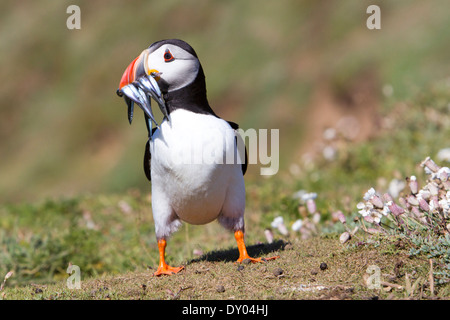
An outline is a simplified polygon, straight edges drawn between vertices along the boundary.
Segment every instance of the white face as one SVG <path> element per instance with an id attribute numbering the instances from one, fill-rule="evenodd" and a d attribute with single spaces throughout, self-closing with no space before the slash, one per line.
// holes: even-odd
<path id="1" fill-rule="evenodd" d="M 165 88 L 168 92 L 176 90 L 186 86 L 193 82 L 197 75 L 200 65 L 199 61 L 196 57 L 179 47 L 171 44 L 165 44 L 160 47 L 151 53 L 147 58 L 145 69 L 150 74 L 151 72 L 160 73 L 160 77 L 155 78 L 160 85 L 166 84 L 167 88 Z"/>

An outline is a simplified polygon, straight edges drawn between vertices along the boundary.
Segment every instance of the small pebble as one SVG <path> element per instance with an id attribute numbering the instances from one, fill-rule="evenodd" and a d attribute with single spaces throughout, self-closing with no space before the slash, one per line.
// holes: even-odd
<path id="1" fill-rule="evenodd" d="M 275 276 L 279 276 L 283 274 L 283 270 L 280 268 L 275 268 L 273 271 L 273 275 Z"/>
<path id="2" fill-rule="evenodd" d="M 220 286 L 217 286 L 216 290 L 218 293 L 222 293 L 225 292 L 225 287 L 222 285 L 218 285 Z"/>
<path id="3" fill-rule="evenodd" d="M 318 270 L 317 269 L 313 269 L 312 271 L 311 269 L 311 275 L 317 275 L 318 274 Z"/>
<path id="4" fill-rule="evenodd" d="M 244 268 L 244 266 L 242 265 L 238 265 L 237 269 L 238 271 L 242 271 Z"/>
<path id="5" fill-rule="evenodd" d="M 247 258 L 243 260 L 242 263 L 245 264 L 250 264 L 251 262 L 251 260 Z"/>
<path id="6" fill-rule="evenodd" d="M 324 262 L 323 261 L 320 265 L 320 269 L 322 270 L 326 270 L 328 267 L 326 263 Z"/>

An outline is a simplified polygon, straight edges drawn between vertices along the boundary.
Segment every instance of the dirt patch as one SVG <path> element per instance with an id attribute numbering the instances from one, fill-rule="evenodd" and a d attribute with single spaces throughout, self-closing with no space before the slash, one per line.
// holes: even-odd
<path id="1" fill-rule="evenodd" d="M 365 141 L 374 135 L 380 127 L 380 118 L 379 114 L 380 100 L 379 95 L 380 91 L 377 78 L 375 73 L 369 70 L 361 73 L 350 82 L 340 86 L 332 86 L 329 80 L 319 81 L 312 96 L 311 101 L 306 113 L 308 127 L 306 137 L 299 151 L 300 156 L 306 153 L 314 155 L 320 151 L 325 139 L 324 134 L 325 130 L 331 128 L 342 138 L 355 142 Z"/>

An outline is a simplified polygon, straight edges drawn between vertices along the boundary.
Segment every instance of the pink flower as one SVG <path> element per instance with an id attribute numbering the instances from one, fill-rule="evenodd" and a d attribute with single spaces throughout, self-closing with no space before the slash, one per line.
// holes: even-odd
<path id="1" fill-rule="evenodd" d="M 424 199 L 420 199 L 419 202 L 419 206 L 423 211 L 428 212 L 430 211 L 430 208 L 428 204 Z"/>
<path id="2" fill-rule="evenodd" d="M 271 229 L 266 228 L 268 229 L 263 230 L 265 231 L 264 232 L 266 239 L 269 244 L 273 242 L 274 238 L 273 234 L 271 230 Z"/>
<path id="3" fill-rule="evenodd" d="M 387 203 L 389 209 L 393 215 L 397 217 L 405 212 L 403 208 L 397 205 L 395 202 L 392 201 Z"/>
<path id="4" fill-rule="evenodd" d="M 307 207 L 308 211 L 312 214 L 315 213 L 317 208 L 316 209 L 316 204 L 314 200 L 315 199 L 308 199 L 306 202 Z"/>
<path id="5" fill-rule="evenodd" d="M 426 167 L 431 171 L 435 173 L 436 173 L 440 168 L 434 161 L 429 158 L 431 157 L 427 157 L 420 165 L 422 166 L 420 167 Z"/>
<path id="6" fill-rule="evenodd" d="M 408 180 L 409 180 L 409 183 L 408 183 L 411 190 L 412 194 L 415 194 L 414 195 L 418 193 L 418 184 L 417 180 L 415 176 L 411 176 Z"/>
<path id="7" fill-rule="evenodd" d="M 279 216 L 272 221 L 271 226 L 274 228 L 278 229 L 279 232 L 284 235 L 288 235 L 288 231 L 284 223 L 284 221 L 283 217 Z"/>
<path id="8" fill-rule="evenodd" d="M 383 200 L 386 202 L 394 201 L 393 197 L 388 193 L 385 193 L 383 196 Z"/>
<path id="9" fill-rule="evenodd" d="M 346 218 L 344 214 L 343 215 L 342 211 L 337 211 L 335 214 L 339 221 L 343 224 L 347 223 L 346 222 Z"/>
<path id="10" fill-rule="evenodd" d="M 345 244 L 347 242 L 351 239 L 351 236 L 349 232 L 345 232 L 341 234 L 340 239 L 341 244 Z"/>
<path id="11" fill-rule="evenodd" d="M 384 205 L 383 202 L 379 196 L 375 195 L 371 197 L 369 201 L 377 208 L 382 209 Z"/>
<path id="12" fill-rule="evenodd" d="M 418 206 L 419 205 L 419 201 L 418 200 L 415 196 L 411 195 L 410 194 L 407 198 L 408 203 L 414 206 Z"/>

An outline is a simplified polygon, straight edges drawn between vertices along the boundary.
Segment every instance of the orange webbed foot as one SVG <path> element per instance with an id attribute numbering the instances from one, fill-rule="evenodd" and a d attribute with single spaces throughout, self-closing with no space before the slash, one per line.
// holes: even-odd
<path id="1" fill-rule="evenodd" d="M 176 267 L 172 267 L 168 265 L 165 261 L 165 256 L 166 240 L 164 239 L 159 239 L 158 242 L 158 246 L 160 257 L 160 262 L 159 266 L 157 270 L 154 274 L 154 276 L 169 275 L 177 274 L 178 273 L 184 269 L 184 266 Z"/>
<path id="2" fill-rule="evenodd" d="M 177 274 L 178 273 L 184 269 L 184 266 L 177 267 L 173 267 L 166 265 L 164 266 L 159 266 L 157 270 L 154 274 L 154 276 L 169 275 Z"/>
<path id="3" fill-rule="evenodd" d="M 246 247 L 244 241 L 244 235 L 243 231 L 239 230 L 235 232 L 235 238 L 237 242 L 239 253 L 239 257 L 237 261 L 235 262 L 240 263 L 242 263 L 248 261 L 252 263 L 261 263 L 279 258 L 279 256 L 275 256 L 267 258 L 259 257 L 261 258 L 253 258 L 248 255 Z"/>
<path id="4" fill-rule="evenodd" d="M 274 260 L 280 257 L 281 256 L 275 256 L 266 258 L 262 257 L 258 258 L 253 258 L 249 256 L 245 257 L 241 257 L 235 262 L 240 263 L 244 263 L 247 261 L 251 262 L 252 263 L 265 263 L 265 262 L 270 260 Z"/>

